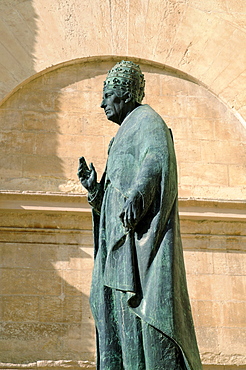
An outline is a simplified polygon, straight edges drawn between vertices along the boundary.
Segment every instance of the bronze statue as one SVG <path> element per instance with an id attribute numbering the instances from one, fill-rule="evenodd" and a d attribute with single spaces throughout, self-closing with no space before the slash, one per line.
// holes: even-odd
<path id="1" fill-rule="evenodd" d="M 95 253 L 95 260 L 90 300 L 97 331 L 97 368 L 101 370 L 153 370 L 157 369 L 180 370 L 202 370 L 192 319 L 187 289 L 182 247 L 180 235 L 177 203 L 178 199 L 176 161 L 171 132 L 162 119 L 149 105 L 140 105 L 144 95 L 144 77 L 138 65 L 127 60 L 116 64 L 109 73 L 104 84 L 102 106 L 108 119 L 118 124 L 120 127 L 115 137 L 110 143 L 106 168 L 101 181 L 97 183 L 97 175 L 92 163 L 89 169 L 84 158 L 80 158 L 78 174 L 81 183 L 88 191 L 88 200 L 93 209 Z"/>

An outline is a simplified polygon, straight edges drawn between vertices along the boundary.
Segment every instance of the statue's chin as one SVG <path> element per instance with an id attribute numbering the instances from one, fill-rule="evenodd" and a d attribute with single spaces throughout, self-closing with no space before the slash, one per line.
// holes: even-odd
<path id="1" fill-rule="evenodd" d="M 115 123 L 118 123 L 116 119 L 113 114 L 112 115 L 109 111 L 109 113 L 106 113 L 106 115 L 107 119 Z"/>

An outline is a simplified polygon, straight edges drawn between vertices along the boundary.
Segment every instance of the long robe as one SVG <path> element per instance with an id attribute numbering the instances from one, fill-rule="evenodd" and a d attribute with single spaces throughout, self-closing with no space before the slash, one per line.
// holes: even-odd
<path id="1" fill-rule="evenodd" d="M 143 105 L 138 107 L 127 116 L 118 131 L 110 148 L 106 169 L 97 194 L 89 200 L 94 209 L 95 260 L 90 302 L 97 328 L 110 316 L 110 306 L 105 295 L 105 287 L 124 292 L 126 297 L 129 309 L 143 321 L 157 330 L 179 346 L 181 350 L 187 370 L 198 370 L 202 369 L 196 340 L 188 296 L 182 246 L 180 235 L 178 210 L 177 203 L 178 198 L 176 161 L 173 143 L 169 130 L 162 118 L 148 105 Z M 134 230 L 126 231 L 119 216 L 127 199 L 133 196 L 140 196 L 142 211 L 141 218 Z M 97 354 L 100 356 L 100 343 Z"/>

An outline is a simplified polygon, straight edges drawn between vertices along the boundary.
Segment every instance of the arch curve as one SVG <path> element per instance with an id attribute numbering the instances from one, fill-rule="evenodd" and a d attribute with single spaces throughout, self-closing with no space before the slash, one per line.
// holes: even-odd
<path id="1" fill-rule="evenodd" d="M 5 142 L 5 168 L 3 184 L 5 190 L 23 190 L 77 193 L 82 192 L 76 176 L 78 156 L 84 155 L 96 164 L 100 175 L 105 164 L 107 153 L 107 145 L 117 128 L 106 120 L 99 106 L 103 81 L 108 70 L 119 60 L 130 59 L 141 65 L 146 81 L 146 92 L 145 103 L 150 104 L 166 121 L 173 130 L 179 166 L 180 188 L 180 195 L 186 197 L 211 198 L 240 199 L 245 190 L 242 186 L 244 177 L 244 168 L 241 155 L 245 150 L 246 132 L 235 114 L 199 81 L 175 68 L 144 59 L 121 56 L 102 56 L 100 57 L 80 58 L 53 66 L 33 76 L 18 87 L 1 105 L 1 111 L 5 124 L 2 131 Z"/>

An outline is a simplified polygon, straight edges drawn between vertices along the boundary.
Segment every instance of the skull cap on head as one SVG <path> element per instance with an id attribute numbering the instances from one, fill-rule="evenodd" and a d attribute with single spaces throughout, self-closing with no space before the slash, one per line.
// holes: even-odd
<path id="1" fill-rule="evenodd" d="M 104 90 L 108 88 L 114 89 L 118 89 L 129 92 L 131 93 L 133 98 L 136 102 L 140 104 L 142 100 L 145 95 L 144 92 L 145 82 L 144 77 L 139 66 L 131 61 L 126 61 L 122 60 L 124 61 L 119 62 L 109 71 L 105 81 L 104 82 Z"/>

